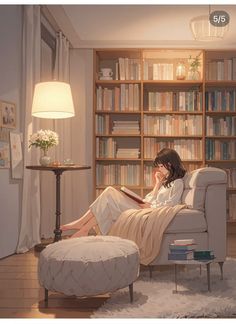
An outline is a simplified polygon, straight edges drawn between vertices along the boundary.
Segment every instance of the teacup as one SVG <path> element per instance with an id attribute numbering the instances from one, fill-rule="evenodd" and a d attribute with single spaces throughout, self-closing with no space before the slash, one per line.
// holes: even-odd
<path id="1" fill-rule="evenodd" d="M 105 77 L 110 77 L 114 74 L 113 73 L 111 68 L 101 68 L 101 71 L 99 73 L 100 76 Z"/>

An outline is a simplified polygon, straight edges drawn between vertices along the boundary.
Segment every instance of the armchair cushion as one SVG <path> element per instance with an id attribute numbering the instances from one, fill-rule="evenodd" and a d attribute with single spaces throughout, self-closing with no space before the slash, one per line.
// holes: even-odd
<path id="1" fill-rule="evenodd" d="M 169 234 L 174 233 L 191 233 L 204 232 L 207 230 L 207 226 L 205 217 L 203 212 L 198 210 L 190 209 L 181 209 L 176 215 L 172 221 L 169 225 L 165 232 L 166 234 L 169 233 Z"/>
<path id="2" fill-rule="evenodd" d="M 212 167 L 204 167 L 206 168 L 201 168 L 193 171 L 187 174 L 184 179 L 184 184 L 185 188 L 182 197 L 182 202 L 186 204 L 190 208 L 204 211 L 205 207 L 205 201 L 207 186 L 215 184 L 225 184 L 227 181 L 227 177 L 226 172 L 221 169 Z"/>

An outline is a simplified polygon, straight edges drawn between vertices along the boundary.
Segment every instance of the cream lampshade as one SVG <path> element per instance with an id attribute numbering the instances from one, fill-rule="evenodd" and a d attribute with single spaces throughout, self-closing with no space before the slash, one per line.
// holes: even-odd
<path id="1" fill-rule="evenodd" d="M 71 89 L 69 84 L 64 82 L 54 81 L 47 82 L 41 82 L 36 84 L 34 92 L 32 108 L 32 116 L 41 118 L 56 119 L 73 117 L 75 115 Z"/>

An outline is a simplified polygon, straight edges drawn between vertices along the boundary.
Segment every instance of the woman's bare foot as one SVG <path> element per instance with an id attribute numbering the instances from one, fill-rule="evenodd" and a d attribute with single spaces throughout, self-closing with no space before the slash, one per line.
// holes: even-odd
<path id="1" fill-rule="evenodd" d="M 75 230 L 73 229 L 79 230 L 89 221 L 90 221 L 92 217 L 94 217 L 90 210 L 88 210 L 85 215 L 78 219 L 74 221 L 64 225 L 61 225 L 60 228 L 62 231 L 71 230 Z"/>
<path id="2" fill-rule="evenodd" d="M 81 237 L 86 236 L 88 236 L 88 230 L 86 229 L 82 229 L 78 231 L 71 236 L 71 238 Z"/>
<path id="3" fill-rule="evenodd" d="M 77 224 L 77 221 L 75 222 L 59 226 L 61 227 L 59 228 L 63 231 L 71 230 L 76 229 L 78 230 L 82 228 L 81 227 L 84 225 L 82 224 Z"/>

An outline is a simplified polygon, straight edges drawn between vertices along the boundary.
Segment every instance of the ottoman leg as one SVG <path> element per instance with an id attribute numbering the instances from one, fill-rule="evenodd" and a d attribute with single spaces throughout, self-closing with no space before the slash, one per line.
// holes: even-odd
<path id="1" fill-rule="evenodd" d="M 45 291 L 45 296 L 44 301 L 47 302 L 48 302 L 48 289 L 45 288 L 45 289 L 44 293 Z"/>
<path id="2" fill-rule="evenodd" d="M 133 283 L 129 285 L 129 289 L 130 299 L 131 304 L 133 301 Z"/>

